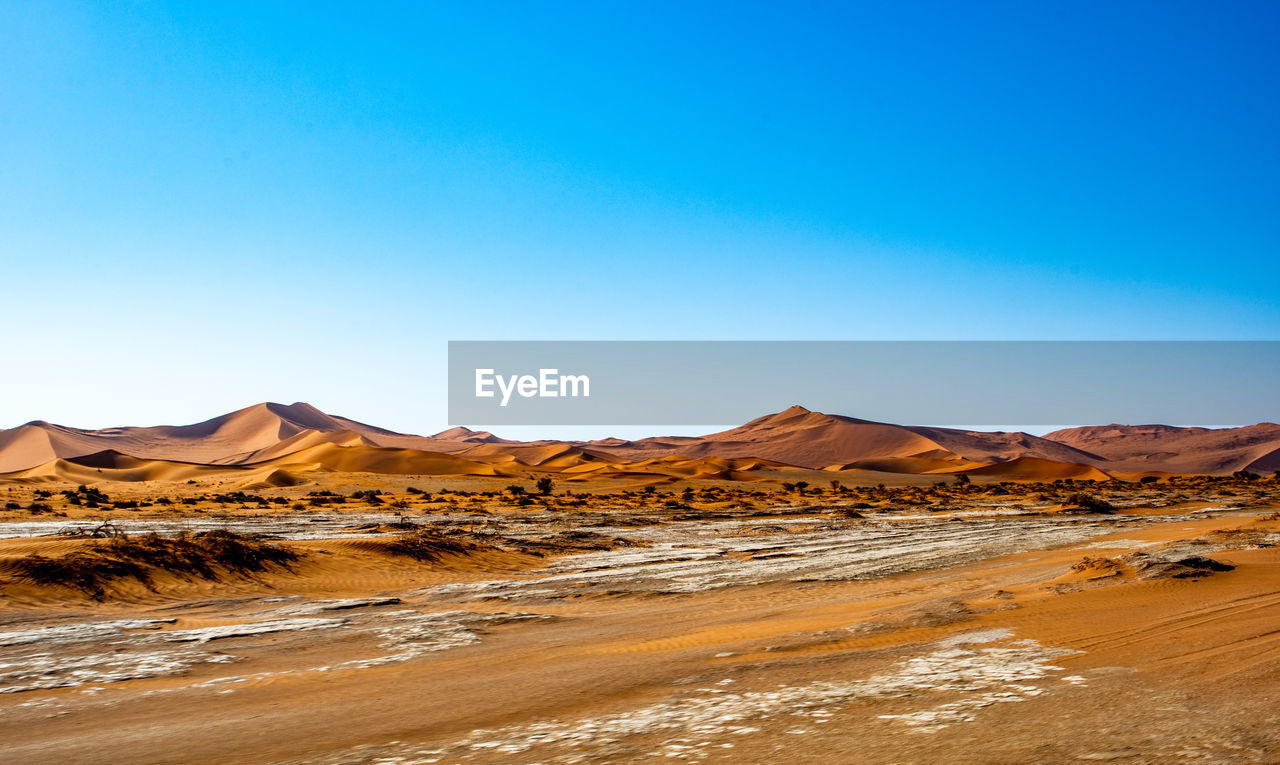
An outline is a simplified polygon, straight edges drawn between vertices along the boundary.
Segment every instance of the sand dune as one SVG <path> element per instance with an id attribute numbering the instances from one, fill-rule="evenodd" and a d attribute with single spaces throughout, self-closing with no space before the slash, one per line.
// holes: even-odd
<path id="1" fill-rule="evenodd" d="M 217 461 L 221 464 L 244 464 L 261 462 L 299 452 L 320 444 L 329 443 L 341 446 L 375 446 L 369 439 L 352 430 L 342 430 L 327 432 L 309 429 L 277 442 L 268 447 L 244 454 L 236 455 Z"/>
<path id="2" fill-rule="evenodd" d="M 76 457 L 109 449 L 141 458 L 172 460 L 210 464 L 233 463 L 262 450 L 269 449 L 307 432 L 354 432 L 378 445 L 396 446 L 406 439 L 423 439 L 403 435 L 326 414 L 304 402 L 288 406 L 265 402 L 193 425 L 180 426 L 124 427 L 84 430 L 36 421 L 0 433 L 0 472 L 11 472 L 44 464 L 54 459 Z"/>
<path id="3" fill-rule="evenodd" d="M 287 485 L 312 470 L 393 474 L 521 476 L 532 472 L 563 473 L 576 479 L 654 477 L 758 480 L 763 471 L 808 470 L 885 474 L 969 474 L 1039 480 L 1092 477 L 1103 480 L 1114 474 L 1269 472 L 1280 468 L 1280 425 L 1266 423 L 1242 428 L 1218 429 L 1112 425 L 1061 430 L 1042 438 L 1019 432 L 986 432 L 881 423 L 816 412 L 796 406 L 725 431 L 700 437 L 656 437 L 631 441 L 611 438 L 586 442 L 512 441 L 458 426 L 429 437 L 403 434 L 325 413 L 309 404 L 263 403 L 192 425 L 83 430 L 37 421 L 0 432 L 0 474 L 9 480 L 183 480 L 226 473 L 254 485 Z"/>
<path id="4" fill-rule="evenodd" d="M 1102 466 L 1127 471 L 1149 470 L 1182 473 L 1227 474 L 1240 470 L 1269 472 L 1280 469 L 1280 424 L 1261 423 L 1245 427 L 1216 429 L 1175 427 L 1162 425 L 1113 425 L 1073 428 L 1047 433 L 1046 438 L 1099 455 L 1106 461 Z"/>
<path id="5" fill-rule="evenodd" d="M 435 441 L 475 443 L 516 443 L 505 439 L 500 438 L 486 431 L 475 431 L 465 427 L 459 426 L 438 433 L 428 438 Z"/>
<path id="6" fill-rule="evenodd" d="M 245 469 L 258 469 L 267 467 L 295 472 L 313 470 L 394 474 L 498 476 L 510 474 L 497 466 L 439 452 L 366 446 L 346 446 L 330 443 L 321 443 L 276 459 L 236 466 Z"/>
<path id="7" fill-rule="evenodd" d="M 1033 457 L 1019 457 L 1011 460 L 982 467 L 960 471 L 970 476 L 991 479 L 1051 482 L 1055 480 L 1064 479 L 1103 481 L 1111 480 L 1112 476 L 1097 468 L 1086 464 L 1061 462 Z"/>
<path id="8" fill-rule="evenodd" d="M 577 446 L 556 442 L 521 445 L 509 442 L 505 444 L 486 444 L 473 447 L 457 453 L 467 458 L 487 461 L 497 458 L 508 457 L 526 466 L 567 467 L 602 460 L 602 456 Z"/>
<path id="9" fill-rule="evenodd" d="M 668 453 L 686 456 L 759 457 L 808 468 L 854 464 L 862 460 L 929 459 L 929 472 L 946 466 L 947 461 L 960 466 L 976 463 L 983 465 L 1025 455 L 1067 462 L 1087 462 L 1098 458 L 1073 447 L 1022 433 L 989 433 L 951 429 L 893 425 L 815 412 L 796 405 L 782 412 L 759 418 L 737 428 L 693 439 L 653 438 L 612 446 L 595 441 L 596 449 L 633 458 L 648 454 Z M 910 463 L 899 463 L 893 472 Z"/>
<path id="10" fill-rule="evenodd" d="M 54 425 L 41 421 L 34 421 L 12 429 L 0 431 L 0 472 L 9 472 L 26 469 L 47 463 L 59 458 L 89 454 L 109 447 L 109 441 L 98 439 L 91 433 Z"/>
<path id="11" fill-rule="evenodd" d="M 140 459 L 109 450 L 68 459 L 56 459 L 26 470 L 0 474 L 0 480 L 22 483 L 44 483 L 58 481 L 87 484 L 105 481 L 136 482 L 145 481 L 183 481 L 195 479 L 212 479 L 226 475 L 232 469 L 220 466 L 162 460 Z"/>
<path id="12" fill-rule="evenodd" d="M 195 479 L 220 479 L 238 481 L 244 487 L 288 486 L 300 483 L 306 474 L 314 471 L 416 475 L 495 476 L 524 475 L 493 465 L 438 452 L 330 443 L 325 442 L 289 453 L 283 456 L 245 464 L 224 465 L 137 458 L 110 450 L 68 459 L 55 459 L 35 467 L 0 475 L 0 480 L 22 483 L 41 483 L 59 480 L 74 483 L 91 483 L 103 481 L 183 481 Z"/>
<path id="13" fill-rule="evenodd" d="M 891 473 L 912 474 L 927 474 L 955 472 L 984 466 L 984 463 L 973 462 L 961 459 L 934 459 L 918 457 L 888 457 L 862 460 L 828 466 L 823 469 L 836 471 L 847 470 L 868 470 Z"/>

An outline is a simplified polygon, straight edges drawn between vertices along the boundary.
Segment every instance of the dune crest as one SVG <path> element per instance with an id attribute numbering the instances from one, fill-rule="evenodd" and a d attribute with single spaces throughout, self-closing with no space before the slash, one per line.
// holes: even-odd
<path id="1" fill-rule="evenodd" d="M 0 433 L 0 478 L 13 481 L 184 480 L 225 474 L 252 485 L 290 485 L 312 470 L 426 475 L 527 476 L 533 473 L 563 474 L 574 479 L 647 477 L 758 480 L 761 474 L 784 470 L 945 476 L 965 473 L 997 480 L 1107 479 L 1116 474 L 1271 472 L 1280 468 L 1280 425 L 1270 423 L 1223 429 L 1111 425 L 1065 429 L 1040 437 L 1020 432 L 989 432 L 884 423 L 823 413 L 796 406 L 752 420 L 739 427 L 699 437 L 654 437 L 636 440 L 608 438 L 584 442 L 506 440 L 491 433 L 458 426 L 430 436 L 404 434 L 329 414 L 299 401 L 290 405 L 262 403 L 191 425 L 78 429 L 36 420 Z"/>

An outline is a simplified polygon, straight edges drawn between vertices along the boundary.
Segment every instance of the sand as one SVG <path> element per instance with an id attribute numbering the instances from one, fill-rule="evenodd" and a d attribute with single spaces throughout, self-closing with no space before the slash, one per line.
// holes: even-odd
<path id="1" fill-rule="evenodd" d="M 686 480 L 693 493 L 600 487 L 519 504 L 496 477 L 469 477 L 466 489 L 421 496 L 370 473 L 386 492 L 376 506 L 361 498 L 334 504 L 314 487 L 289 487 L 219 503 L 208 484 L 174 485 L 195 503 L 105 511 L 50 498 L 52 513 L 11 513 L 5 524 L 19 533 L 0 542 L 0 727 L 8 762 L 522 762 L 632 761 L 655 757 L 696 762 L 824 762 L 1163 761 L 1266 762 L 1280 757 L 1275 722 L 1280 656 L 1274 617 L 1280 583 L 1280 486 L 1270 480 L 1192 479 L 1156 484 L 1100 484 L 1094 489 L 1118 511 L 1107 516 L 1055 513 L 1069 489 L 1022 484 L 760 491 L 756 483 Z M 35 553 L 57 558 L 104 541 L 47 534 L 59 527 L 91 528 L 104 513 L 131 534 L 212 528 L 265 531 L 303 557 L 293 569 L 211 580 L 169 575 L 113 586 L 101 601 L 73 588 L 12 580 L 11 562 Z M 406 522 L 471 541 L 467 548 L 424 562 L 388 552 Z M 1171 565 L 1194 557 L 1219 561 L 1224 569 L 1183 576 Z M 353 474 L 326 473 L 325 492 L 351 494 Z M 38 484 L 1 492 L 28 501 Z"/>
<path id="2" fill-rule="evenodd" d="M 1049 439 L 867 423 L 796 408 L 705 438 L 515 443 L 459 428 L 431 438 L 397 434 L 299 405 L 261 405 L 193 426 L 81 431 L 38 423 L 0 433 L 0 457 L 22 467 L 0 476 L 0 726 L 5 762 L 331 763 L 684 761 L 689 762 L 1280 762 L 1280 631 L 1280 485 L 1274 477 L 1208 476 L 1146 469 Z M 150 558 L 96 583 L 28 577 L 34 559 L 66 563 L 148 547 L 111 539 L 190 539 L 212 530 L 288 551 L 279 563 L 244 569 L 230 557 L 201 568 Z M 1151 459 L 1142 466 L 1186 467 L 1208 455 L 1227 468 L 1266 457 L 1266 427 L 1245 433 L 1173 433 L 1208 443 L 1185 460 Z M 1090 446 L 1132 434 L 1089 436 Z"/>

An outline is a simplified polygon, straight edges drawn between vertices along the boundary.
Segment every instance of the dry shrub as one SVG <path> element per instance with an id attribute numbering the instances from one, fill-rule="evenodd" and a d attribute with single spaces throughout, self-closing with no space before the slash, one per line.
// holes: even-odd
<path id="1" fill-rule="evenodd" d="M 1078 492 L 1072 494 L 1067 497 L 1064 503 L 1065 506 L 1083 509 L 1095 513 L 1110 513 L 1115 511 L 1115 507 L 1110 503 L 1100 498 L 1090 494 L 1082 492 Z"/>
<path id="2" fill-rule="evenodd" d="M 401 535 L 387 545 L 387 551 L 393 554 L 408 557 L 418 561 L 435 562 L 447 554 L 464 554 L 476 549 L 475 545 L 465 541 L 448 537 L 433 531 L 423 530 Z"/>
<path id="3" fill-rule="evenodd" d="M 293 551 L 250 536 L 219 530 L 190 534 L 184 533 L 172 538 L 151 534 L 139 537 L 117 536 L 87 549 L 54 558 L 32 554 L 11 564 L 17 579 L 42 585 L 61 586 L 77 589 L 98 600 L 105 599 L 107 585 L 119 579 L 132 578 L 151 589 L 155 571 L 163 571 L 189 578 L 216 580 L 222 572 L 241 575 L 266 571 L 274 567 L 287 569 L 301 556 Z"/>

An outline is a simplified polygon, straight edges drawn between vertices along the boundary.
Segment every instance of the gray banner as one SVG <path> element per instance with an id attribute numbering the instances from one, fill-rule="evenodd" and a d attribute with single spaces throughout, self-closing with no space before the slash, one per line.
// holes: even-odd
<path id="1" fill-rule="evenodd" d="M 730 425 L 797 404 L 816 410 L 885 422 L 944 426 L 1009 423 L 1025 426 L 1142 423 L 1236 425 L 1280 419 L 1280 341 L 1113 342 L 823 341 L 457 341 L 449 343 L 449 420 L 454 425 Z"/>

